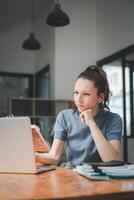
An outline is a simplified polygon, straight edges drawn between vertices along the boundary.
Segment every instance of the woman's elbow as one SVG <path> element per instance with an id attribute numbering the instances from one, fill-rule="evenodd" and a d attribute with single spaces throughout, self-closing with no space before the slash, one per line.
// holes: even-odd
<path id="1" fill-rule="evenodd" d="M 57 165 L 60 161 L 60 156 L 54 155 L 53 155 L 51 157 L 53 161 L 53 163 Z"/>
<path id="2" fill-rule="evenodd" d="M 106 162 L 114 160 L 119 160 L 120 158 L 120 153 L 116 151 L 114 152 L 112 153 L 114 154 L 112 154 L 108 156 L 108 155 L 103 158 L 102 157 L 103 162 Z"/>

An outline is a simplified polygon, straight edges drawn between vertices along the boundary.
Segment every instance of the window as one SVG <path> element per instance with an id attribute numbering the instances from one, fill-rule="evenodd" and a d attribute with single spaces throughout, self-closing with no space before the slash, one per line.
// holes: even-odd
<path id="1" fill-rule="evenodd" d="M 107 74 L 111 92 L 112 95 L 110 99 L 110 103 L 109 108 L 110 106 L 111 111 L 118 113 L 119 113 L 123 120 L 124 128 L 123 134 L 124 134 L 128 137 L 134 137 L 134 127 L 133 123 L 134 119 L 134 97 L 133 99 L 134 90 L 134 45 L 132 45 L 120 51 L 101 60 L 96 63 L 103 68 L 106 72 Z"/>
<path id="2" fill-rule="evenodd" d="M 1 93 L 0 102 L 0 116 L 5 116 L 9 115 L 10 111 L 10 98 L 13 97 L 31 97 L 33 94 L 32 86 L 33 84 L 33 76 L 31 75 L 26 74 L 12 73 L 0 72 L 0 89 Z"/>

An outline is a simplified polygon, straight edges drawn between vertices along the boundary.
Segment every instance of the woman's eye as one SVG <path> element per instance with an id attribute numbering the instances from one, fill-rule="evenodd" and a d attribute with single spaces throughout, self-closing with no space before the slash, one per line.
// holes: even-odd
<path id="1" fill-rule="evenodd" d="M 88 93 L 83 94 L 86 96 L 87 96 L 91 95 Z"/>
<path id="2" fill-rule="evenodd" d="M 78 92 L 76 91 L 74 91 L 74 94 L 78 94 Z"/>

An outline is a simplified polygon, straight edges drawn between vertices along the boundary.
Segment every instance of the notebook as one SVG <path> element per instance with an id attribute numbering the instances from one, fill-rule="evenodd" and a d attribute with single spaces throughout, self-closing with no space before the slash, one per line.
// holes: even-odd
<path id="1" fill-rule="evenodd" d="M 76 166 L 73 170 L 79 174 L 92 180 L 110 180 L 110 178 L 104 174 L 103 173 L 95 172 L 92 166 L 93 165 L 91 165 L 87 163 L 84 163 L 81 165 Z"/>
<path id="2" fill-rule="evenodd" d="M 52 165 L 44 166 L 37 166 L 36 163 L 35 159 L 35 155 L 31 125 L 30 118 L 28 117 L 14 117 L 10 118 L 6 117 L 1 117 L 0 120 L 0 173 L 29 173 L 34 174 L 54 169 L 57 167 Z"/>
<path id="3" fill-rule="evenodd" d="M 123 161 L 108 161 L 110 162 L 98 163 L 93 163 L 99 168 L 95 168 L 92 163 L 84 163 L 81 165 L 76 166 L 74 169 L 74 171 L 81 175 L 82 175 L 92 180 L 110 180 L 114 178 L 120 178 L 118 179 L 125 178 L 134 178 L 134 164 L 125 164 Z M 124 165 L 122 164 L 124 163 Z"/>

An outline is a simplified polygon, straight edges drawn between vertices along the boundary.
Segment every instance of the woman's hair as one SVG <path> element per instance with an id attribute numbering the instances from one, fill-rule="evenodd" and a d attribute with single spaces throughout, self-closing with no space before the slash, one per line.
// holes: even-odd
<path id="1" fill-rule="evenodd" d="M 103 69 L 98 66 L 94 65 L 90 65 L 90 66 L 86 68 L 83 72 L 80 73 L 76 80 L 78 80 L 80 78 L 86 79 L 92 81 L 97 89 L 98 91 L 98 95 L 102 94 L 102 93 L 104 94 L 104 98 L 103 102 L 99 103 L 99 109 L 104 109 L 104 108 L 108 110 L 109 110 L 109 108 L 107 104 L 108 104 L 109 100 L 109 93 L 110 95 L 109 85 L 108 83 L 106 74 Z M 75 112 L 77 109 L 76 105 L 75 104 L 74 102 L 73 108 Z"/>

